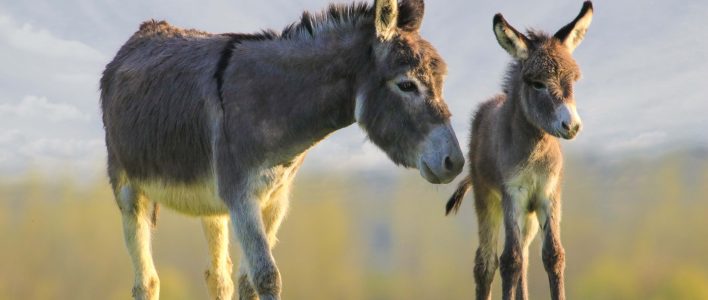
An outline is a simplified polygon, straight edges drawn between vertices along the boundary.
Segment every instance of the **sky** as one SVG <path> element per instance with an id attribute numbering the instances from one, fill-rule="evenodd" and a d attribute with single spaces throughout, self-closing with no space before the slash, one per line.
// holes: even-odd
<path id="1" fill-rule="evenodd" d="M 254 32 L 268 28 L 279 30 L 298 19 L 303 10 L 319 11 L 332 0 L 141 1 L 137 0 L 92 1 L 88 0 L 0 0 L 0 175 L 10 176 L 32 170 L 79 173 L 92 172 L 105 168 L 105 149 L 99 107 L 98 80 L 103 69 L 120 47 L 145 19 L 164 19 L 177 26 L 215 32 Z M 674 1 L 596 0 L 594 19 L 584 41 L 573 54 L 583 71 L 583 78 L 575 87 L 576 102 L 585 128 L 575 140 L 563 142 L 565 152 L 589 154 L 599 157 L 631 156 L 665 152 L 681 147 L 708 147 L 708 41 L 705 29 L 708 25 L 708 2 L 701 0 Z M 437 0 L 427 2 L 422 35 L 436 47 L 450 66 L 443 93 L 453 115 L 452 123 L 465 152 L 468 138 L 470 116 L 479 104 L 500 91 L 501 80 L 510 58 L 497 43 L 492 32 L 492 16 L 500 11 L 516 29 L 535 28 L 552 33 L 575 18 L 583 1 L 552 0 L 530 1 L 501 1 Z M 366 140 L 365 134 L 355 125 L 337 132 L 311 150 L 305 164 L 305 170 L 384 170 L 395 168 L 383 153 Z"/>

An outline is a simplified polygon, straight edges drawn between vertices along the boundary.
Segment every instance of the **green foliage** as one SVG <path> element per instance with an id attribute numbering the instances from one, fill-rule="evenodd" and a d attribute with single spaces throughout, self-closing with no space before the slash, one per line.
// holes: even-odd
<path id="1" fill-rule="evenodd" d="M 473 269 L 476 240 L 476 223 L 471 199 L 466 199 L 460 214 L 455 217 L 444 217 L 443 206 L 455 185 L 433 186 L 426 183 L 413 172 L 400 171 L 396 177 L 334 174 L 304 174 L 296 181 L 289 215 L 282 228 L 275 256 L 284 278 L 284 299 L 469 299 L 474 294 Z M 564 186 L 563 239 L 567 254 L 567 292 L 570 299 L 708 299 L 708 196 L 708 162 L 705 156 L 682 152 L 652 160 L 625 160 L 611 165 L 577 157 L 568 160 Z M 128 299 L 134 275 L 124 247 L 119 213 L 105 179 L 99 178 L 96 183 L 76 182 L 69 175 L 56 182 L 35 174 L 14 183 L 0 183 L 0 299 Z M 209 260 L 198 220 L 176 214 L 165 208 L 161 212 L 154 239 L 154 251 L 164 299 L 205 299 L 207 294 L 203 274 Z M 541 263 L 538 240 L 531 246 L 530 293 L 533 298 L 548 299 L 548 283 Z M 494 283 L 495 298 L 499 295 L 500 281 L 498 275 Z M 239 255 L 233 246 L 235 264 Z"/>

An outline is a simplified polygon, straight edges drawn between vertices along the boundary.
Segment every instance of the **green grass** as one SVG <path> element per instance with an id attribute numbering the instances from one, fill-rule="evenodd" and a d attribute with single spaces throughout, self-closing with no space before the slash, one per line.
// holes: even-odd
<path id="1" fill-rule="evenodd" d="M 283 277 L 285 299 L 470 299 L 474 296 L 473 259 L 476 243 L 476 228 L 471 199 L 466 199 L 460 214 L 453 218 L 443 216 L 444 203 L 455 186 L 430 186 L 412 172 L 401 171 L 396 178 L 371 179 L 361 174 L 304 174 L 295 181 L 290 213 L 282 228 L 275 256 Z M 570 299 L 708 299 L 708 161 L 704 155 L 681 152 L 650 160 L 627 160 L 611 164 L 599 163 L 591 159 L 568 159 L 565 179 L 562 235 L 567 254 L 567 291 Z M 0 182 L 0 299 L 127 299 L 130 295 L 133 273 L 123 243 L 120 216 L 105 179 L 101 178 L 90 184 L 69 176 L 51 180 L 35 174 L 19 180 Z M 203 274 L 208 262 L 206 247 L 198 220 L 162 209 L 154 240 L 155 258 L 162 285 L 163 299 L 205 299 L 207 294 Z M 547 280 L 541 264 L 537 239 L 531 247 L 530 294 L 535 299 L 549 299 Z M 498 275 L 494 283 L 495 298 L 499 297 L 500 281 Z"/>

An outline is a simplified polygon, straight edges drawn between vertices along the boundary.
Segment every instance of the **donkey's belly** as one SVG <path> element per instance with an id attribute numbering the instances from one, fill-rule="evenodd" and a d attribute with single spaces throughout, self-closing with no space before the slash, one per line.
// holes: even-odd
<path id="1" fill-rule="evenodd" d="M 228 209 L 225 204 L 218 195 L 215 182 L 212 177 L 210 179 L 188 184 L 178 183 L 179 184 L 169 183 L 159 180 L 140 183 L 140 188 L 148 199 L 185 214 L 196 216 L 221 215 L 228 214 Z"/>

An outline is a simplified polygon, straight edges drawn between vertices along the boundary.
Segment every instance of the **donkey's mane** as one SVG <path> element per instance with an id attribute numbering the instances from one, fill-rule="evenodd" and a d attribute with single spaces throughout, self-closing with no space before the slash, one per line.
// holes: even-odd
<path id="1" fill-rule="evenodd" d="M 303 12 L 300 21 L 287 26 L 282 32 L 280 37 L 286 39 L 301 37 L 315 37 L 318 33 L 344 26 L 355 26 L 363 22 L 370 21 L 373 19 L 373 10 L 369 4 L 365 3 L 355 3 L 351 4 L 330 4 L 328 8 L 314 14 L 307 11 Z"/>
<path id="2" fill-rule="evenodd" d="M 304 11 L 299 21 L 293 23 L 285 27 L 280 33 L 270 29 L 263 30 L 259 32 L 250 34 L 244 33 L 222 33 L 221 35 L 236 37 L 242 40 L 272 40 L 281 39 L 310 38 L 315 37 L 318 33 L 342 27 L 355 26 L 365 22 L 372 22 L 374 13 L 372 7 L 366 3 L 355 3 L 351 4 L 330 4 L 328 8 L 316 13 L 312 13 L 308 11 Z M 208 32 L 192 29 L 184 29 L 175 27 L 163 20 L 156 20 L 152 19 L 142 23 L 138 31 L 139 35 L 144 36 L 148 35 L 179 36 L 199 35 L 208 36 Z"/>

